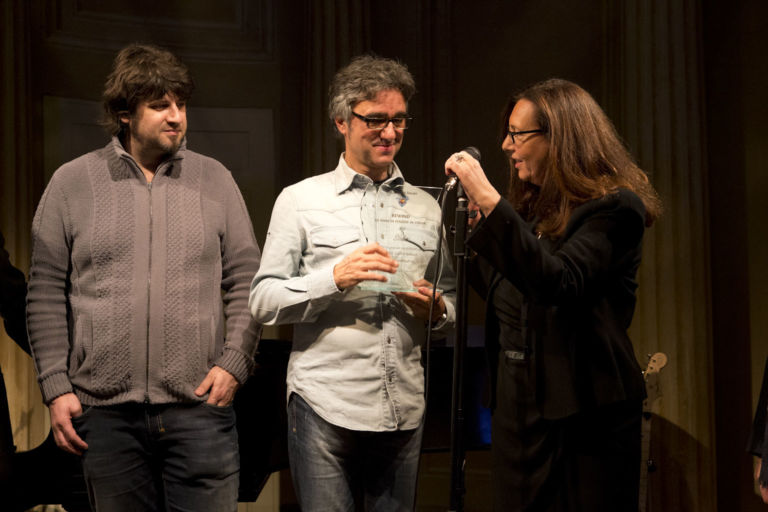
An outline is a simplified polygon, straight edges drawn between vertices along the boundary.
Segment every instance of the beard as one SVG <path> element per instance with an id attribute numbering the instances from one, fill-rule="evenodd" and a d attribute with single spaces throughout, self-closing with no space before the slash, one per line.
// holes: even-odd
<path id="1" fill-rule="evenodd" d="M 179 134 L 178 136 L 171 139 L 165 138 L 167 139 L 160 138 L 154 139 L 153 143 L 156 143 L 156 149 L 163 151 L 167 155 L 171 155 L 177 152 L 180 146 L 184 136 L 184 134 Z"/>
<path id="2" fill-rule="evenodd" d="M 162 134 L 145 134 L 137 132 L 131 132 L 131 138 L 143 148 L 145 152 L 150 152 L 167 156 L 172 155 L 178 151 L 185 136 L 185 132 L 180 133 L 176 136 L 172 137 Z"/>

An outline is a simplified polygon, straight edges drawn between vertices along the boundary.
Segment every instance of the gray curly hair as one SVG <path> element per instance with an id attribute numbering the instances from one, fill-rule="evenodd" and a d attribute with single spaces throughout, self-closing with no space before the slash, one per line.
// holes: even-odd
<path id="1" fill-rule="evenodd" d="M 362 55 L 354 58 L 348 65 L 337 72 L 331 83 L 329 91 L 329 117 L 334 125 L 337 118 L 350 122 L 352 114 L 352 108 L 360 102 L 374 99 L 379 92 L 386 90 L 399 90 L 407 104 L 416 91 L 415 83 L 413 77 L 405 65 L 394 60 L 368 55 Z"/>

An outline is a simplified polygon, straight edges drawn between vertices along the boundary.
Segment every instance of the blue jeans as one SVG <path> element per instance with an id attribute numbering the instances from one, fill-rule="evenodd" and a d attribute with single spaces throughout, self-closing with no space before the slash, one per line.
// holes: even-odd
<path id="1" fill-rule="evenodd" d="M 303 512 L 333 512 L 354 511 L 356 502 L 368 511 L 410 511 L 414 509 L 422 429 L 386 432 L 353 431 L 330 424 L 317 415 L 307 403 L 297 394 L 291 394 L 288 406 L 288 443 L 289 459 L 294 486 Z"/>
<path id="2" fill-rule="evenodd" d="M 126 404 L 117 406 L 86 408 L 81 416 L 72 419 L 76 430 L 89 446 L 82 458 L 83 469 L 92 509 L 98 512 L 173 511 L 227 512 L 236 510 L 239 480 L 239 454 L 234 407 L 217 407 L 206 404 L 184 404 L 160 405 Z"/>

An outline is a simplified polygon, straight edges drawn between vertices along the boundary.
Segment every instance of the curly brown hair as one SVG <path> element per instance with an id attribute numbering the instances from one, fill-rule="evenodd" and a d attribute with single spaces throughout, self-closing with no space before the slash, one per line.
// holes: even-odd
<path id="1" fill-rule="evenodd" d="M 126 114 L 133 115 L 139 103 L 158 99 L 169 93 L 186 103 L 191 96 L 194 86 L 188 69 L 184 63 L 169 51 L 153 45 L 134 43 L 124 48 L 117 54 L 110 73 L 107 78 L 102 96 L 104 113 L 103 124 L 110 134 L 121 136 L 125 127 L 119 117 Z"/>
<path id="2" fill-rule="evenodd" d="M 511 166 L 511 179 L 507 197 L 519 212 L 528 219 L 539 219 L 537 230 L 549 236 L 557 236 L 563 233 L 573 209 L 590 200 L 606 196 L 620 188 L 629 189 L 639 196 L 646 208 L 646 223 L 649 227 L 662 212 L 662 202 L 644 171 L 639 168 L 629 153 L 612 123 L 591 95 L 575 83 L 560 79 L 550 79 L 530 86 L 511 98 L 503 112 L 500 136 L 506 138 L 508 119 L 516 103 L 523 98 L 536 106 L 538 123 L 549 139 L 549 149 L 540 186 L 519 180 L 515 167 Z"/>

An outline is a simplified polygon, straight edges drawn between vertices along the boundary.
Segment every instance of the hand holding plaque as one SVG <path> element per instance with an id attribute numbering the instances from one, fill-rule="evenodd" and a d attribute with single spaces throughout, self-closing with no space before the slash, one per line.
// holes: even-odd
<path id="1" fill-rule="evenodd" d="M 393 273 L 397 271 L 398 264 L 380 244 L 374 242 L 353 251 L 334 267 L 333 275 L 336 286 L 341 290 L 369 281 L 380 282 L 385 282 L 388 274 L 376 273 L 381 272 Z"/>
<path id="2" fill-rule="evenodd" d="M 410 308 L 414 316 L 423 320 L 432 325 L 439 321 L 442 316 L 446 311 L 445 303 L 442 297 L 442 289 L 433 290 L 433 284 L 425 279 L 421 279 L 413 283 L 416 291 L 412 292 L 394 292 L 394 295 Z M 434 307 L 430 307 L 434 297 L 435 304 Z"/>

